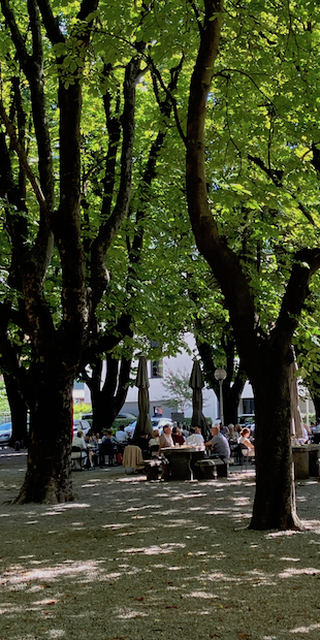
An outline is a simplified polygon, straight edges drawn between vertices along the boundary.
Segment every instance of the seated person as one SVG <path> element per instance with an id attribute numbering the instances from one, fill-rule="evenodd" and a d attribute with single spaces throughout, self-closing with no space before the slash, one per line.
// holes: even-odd
<path id="1" fill-rule="evenodd" d="M 250 436 L 250 429 L 246 427 L 242 429 L 240 433 L 240 437 L 238 439 L 238 443 L 244 445 L 248 450 L 249 451 L 244 453 L 252 458 L 255 454 L 254 450 L 254 446 L 251 442 L 249 438 Z"/>
<path id="2" fill-rule="evenodd" d="M 159 451 L 160 453 L 163 448 L 170 447 L 174 447 L 174 443 L 172 438 L 171 433 L 172 430 L 170 425 L 168 424 L 163 427 L 163 432 L 160 436 L 159 441 L 160 447 Z"/>
<path id="3" fill-rule="evenodd" d="M 216 423 L 211 429 L 212 439 L 204 444 L 205 446 L 211 448 L 213 452 L 212 457 L 226 458 L 230 458 L 230 449 L 229 444 L 227 439 L 224 435 L 220 433 L 220 428 Z"/>
<path id="4" fill-rule="evenodd" d="M 151 454 L 151 456 L 157 456 L 159 453 L 159 449 L 160 445 L 159 440 L 159 430 L 154 428 L 152 437 L 149 441 L 149 450 Z"/>
<path id="5" fill-rule="evenodd" d="M 83 437 L 83 432 L 82 430 L 78 430 L 76 435 L 73 437 L 72 444 L 72 448 L 75 447 L 81 450 L 81 453 L 74 454 L 74 457 L 78 456 L 76 457 L 86 458 L 87 454 L 87 446 L 85 441 Z"/>
<path id="6" fill-rule="evenodd" d="M 82 430 L 78 430 L 76 435 L 73 438 L 72 443 L 72 447 L 74 446 L 79 448 L 83 450 L 86 450 L 87 446 L 85 441 L 83 437 L 83 432 Z"/>
<path id="7" fill-rule="evenodd" d="M 88 432 L 89 439 L 85 438 L 87 440 L 88 444 L 89 456 L 89 460 L 91 464 L 90 466 L 94 466 L 94 464 L 97 464 L 99 460 L 99 454 L 101 441 L 99 432 L 95 434 L 91 433 L 90 437 Z"/>
<path id="8" fill-rule="evenodd" d="M 178 426 L 174 426 L 172 430 L 172 437 L 174 444 L 182 445 L 185 443 L 185 439 L 182 433 L 182 431 L 180 427 Z"/>
<path id="9" fill-rule="evenodd" d="M 126 443 L 128 442 L 128 438 L 127 434 L 124 429 L 124 425 L 120 426 L 118 431 L 116 432 L 115 436 L 118 442 L 121 443 L 125 442 Z"/>
<path id="10" fill-rule="evenodd" d="M 92 436 L 89 435 L 89 431 L 84 437 L 85 442 L 86 444 L 88 459 L 87 467 L 89 468 L 93 468 L 93 460 L 94 454 L 92 442 Z"/>
<path id="11" fill-rule="evenodd" d="M 224 425 L 223 427 L 221 424 L 220 428 L 220 432 L 227 438 L 229 437 L 229 427 Z"/>
<path id="12" fill-rule="evenodd" d="M 191 434 L 186 440 L 186 444 L 193 445 L 191 444 L 198 445 L 203 445 L 204 443 L 204 439 L 201 432 L 201 428 L 197 426 L 198 427 L 191 428 Z"/>
<path id="13" fill-rule="evenodd" d="M 100 466 L 103 466 L 105 463 L 105 456 L 108 456 L 109 461 L 109 465 L 112 466 L 115 462 L 115 457 L 117 450 L 117 441 L 113 434 L 112 429 L 108 429 L 102 439 L 100 447 Z"/>

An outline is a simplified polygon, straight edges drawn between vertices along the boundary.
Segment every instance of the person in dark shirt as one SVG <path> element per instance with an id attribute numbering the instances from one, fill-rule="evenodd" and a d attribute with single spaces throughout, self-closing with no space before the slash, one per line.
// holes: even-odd
<path id="1" fill-rule="evenodd" d="M 185 443 L 185 439 L 179 426 L 174 426 L 172 432 L 172 439 L 174 443 L 175 444 L 182 445 Z"/>

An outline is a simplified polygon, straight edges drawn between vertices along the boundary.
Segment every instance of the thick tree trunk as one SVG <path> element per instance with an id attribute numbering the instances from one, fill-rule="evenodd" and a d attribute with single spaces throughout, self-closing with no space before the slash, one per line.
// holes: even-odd
<path id="1" fill-rule="evenodd" d="M 41 367 L 32 372 L 33 382 L 33 401 L 30 410 L 30 439 L 27 471 L 23 485 L 15 502 L 19 503 L 38 502 L 59 503 L 73 500 L 71 476 L 72 409 L 73 405 L 72 394 L 72 381 L 66 381 L 58 370 L 47 367 L 45 372 Z"/>
<path id="2" fill-rule="evenodd" d="M 270 353 L 270 346 L 264 350 L 264 355 L 259 361 L 258 373 L 252 381 L 255 395 L 256 424 L 255 431 L 256 477 L 256 491 L 250 528 L 261 530 L 270 529 L 283 529 L 302 528 L 295 509 L 293 470 L 290 434 L 291 413 L 290 406 L 290 393 L 288 375 L 288 359 L 290 353 L 285 354 L 280 350 Z"/>
<path id="3" fill-rule="evenodd" d="M 241 392 L 237 391 L 235 392 L 234 386 L 228 386 L 224 390 L 224 384 L 222 389 L 223 393 L 223 397 L 224 407 L 223 405 L 224 413 L 224 419 L 225 425 L 233 424 L 233 425 L 237 424 L 238 420 L 238 407 L 241 396 Z M 243 390 L 244 385 L 243 383 L 242 390 Z"/>

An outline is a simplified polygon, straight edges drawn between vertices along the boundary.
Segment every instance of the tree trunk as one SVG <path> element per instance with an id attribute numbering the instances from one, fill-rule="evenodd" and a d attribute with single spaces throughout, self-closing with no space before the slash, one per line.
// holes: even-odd
<path id="1" fill-rule="evenodd" d="M 101 385 L 102 367 L 102 360 L 96 359 L 92 368 L 92 374 L 90 378 L 86 371 L 82 371 L 82 377 L 90 389 L 93 414 L 93 423 L 92 427 L 95 432 L 101 433 L 105 430 L 111 427 L 115 419 L 122 407 L 126 399 L 132 361 L 124 358 L 120 361 L 108 353 L 106 356 L 106 377 L 103 385 Z"/>
<path id="2" fill-rule="evenodd" d="M 254 389 L 255 397 L 256 424 L 255 429 L 256 481 L 256 491 L 250 528 L 261 530 L 270 529 L 283 529 L 301 528 L 295 509 L 292 453 L 291 448 L 290 431 L 291 419 L 290 396 L 288 373 L 288 360 L 291 352 L 285 353 L 279 349 L 274 351 L 269 344 L 259 359 L 256 378 L 251 381 Z"/>
<path id="3" fill-rule="evenodd" d="M 299 527 L 294 504 L 290 433 L 289 367 L 293 357 L 291 349 L 292 339 L 304 303 L 309 292 L 308 287 L 312 276 L 320 266 L 320 252 L 319 248 L 298 250 L 292 257 L 290 276 L 283 296 L 278 317 L 268 330 L 268 334 L 257 322 L 258 316 L 251 281 L 242 266 L 241 259 L 228 243 L 226 235 L 221 235 L 217 221 L 212 214 L 211 204 L 208 200 L 207 187 L 205 143 L 204 139 L 207 100 L 214 72 L 214 66 L 220 42 L 220 22 L 223 8 L 221 0 L 206 0 L 204 27 L 201 31 L 199 51 L 191 79 L 188 116 L 187 155 L 187 191 L 189 215 L 199 251 L 207 261 L 220 285 L 230 317 L 238 352 L 255 391 L 256 415 L 256 468 L 257 486 L 251 528 L 260 529 L 277 528 L 282 529 Z"/>
<path id="4" fill-rule="evenodd" d="M 27 418 L 28 408 L 27 404 L 20 390 L 18 381 L 15 380 L 11 374 L 3 373 L 4 380 L 11 414 L 12 428 L 12 436 L 9 445 L 13 447 L 15 442 L 18 441 L 20 445 L 26 447 L 28 443 Z"/>
<path id="5" fill-rule="evenodd" d="M 32 381 L 33 385 L 32 402 L 30 409 L 30 439 L 27 471 L 23 485 L 15 502 L 20 503 L 34 502 L 39 503 L 54 503 L 67 502 L 73 500 L 71 474 L 72 411 L 73 407 L 72 390 L 72 380 L 66 380 L 61 370 L 48 366 L 44 368 L 37 366 L 32 372 Z"/>
<path id="6" fill-rule="evenodd" d="M 238 420 L 238 407 L 241 396 L 247 377 L 241 362 L 235 375 L 235 342 L 224 336 L 221 341 L 221 347 L 224 349 L 226 357 L 226 364 L 227 377 L 223 382 L 222 389 L 223 397 L 224 419 L 225 425 L 232 424 L 236 424 Z M 220 387 L 218 381 L 215 379 L 214 374 L 217 368 L 214 362 L 214 357 L 215 351 L 211 345 L 196 338 L 198 350 L 202 360 L 204 377 L 206 382 L 216 395 L 220 403 Z"/>

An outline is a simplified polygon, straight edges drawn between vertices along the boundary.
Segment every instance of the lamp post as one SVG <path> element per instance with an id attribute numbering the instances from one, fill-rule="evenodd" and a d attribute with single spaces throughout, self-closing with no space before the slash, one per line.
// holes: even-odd
<path id="1" fill-rule="evenodd" d="M 224 424 L 224 414 L 223 401 L 223 397 L 222 388 L 223 382 L 227 376 L 227 372 L 223 369 L 216 369 L 214 373 L 214 375 L 215 379 L 219 382 L 220 392 L 220 415 L 221 425 L 223 428 Z"/>

